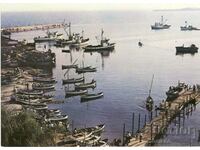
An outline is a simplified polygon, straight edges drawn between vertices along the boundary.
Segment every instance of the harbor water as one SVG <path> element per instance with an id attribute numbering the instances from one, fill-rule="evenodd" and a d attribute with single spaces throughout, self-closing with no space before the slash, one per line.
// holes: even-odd
<path id="1" fill-rule="evenodd" d="M 126 126 L 126 131 L 131 131 L 132 113 L 134 112 L 137 120 L 138 114 L 141 113 L 141 126 L 143 125 L 144 119 L 144 115 L 148 113 L 145 107 L 145 102 L 150 86 L 152 76 L 154 73 L 154 80 L 151 95 L 156 105 L 167 97 L 165 93 L 170 85 L 177 85 L 178 81 L 184 82 L 191 85 L 200 83 L 200 53 L 193 54 L 176 55 L 176 51 L 175 46 L 180 46 L 182 45 L 189 46 L 193 43 L 200 48 L 200 31 L 180 31 L 180 27 L 187 21 L 196 27 L 200 27 L 199 11 L 115 11 L 107 11 L 105 12 L 51 12 L 5 13 L 1 13 L 2 27 L 16 26 L 36 24 L 55 23 L 62 23 L 65 18 L 65 22 L 72 22 L 72 32 L 80 32 L 84 29 L 84 38 L 90 38 L 89 44 L 97 44 L 96 36 L 100 36 L 101 29 L 104 28 L 104 35 L 111 39 L 109 41 L 117 43 L 113 52 L 95 53 L 85 53 L 81 50 L 73 50 L 72 53 L 62 53 L 62 49 L 69 49 L 69 47 L 61 48 L 57 48 L 51 43 L 46 43 L 36 44 L 36 49 L 41 50 L 46 50 L 50 49 L 56 53 L 56 65 L 53 69 L 53 75 L 58 82 L 56 84 L 55 99 L 64 100 L 64 104 L 52 104 L 48 107 L 60 109 L 64 113 L 68 115 L 73 128 L 78 128 L 88 126 L 93 126 L 101 123 L 105 123 L 106 127 L 102 136 L 111 140 L 122 137 L 123 126 L 124 122 Z M 62 70 L 60 66 L 72 64 L 77 59 L 78 66 L 92 66 L 97 67 L 97 73 L 85 73 L 84 75 L 86 82 L 90 82 L 93 78 L 97 83 L 97 87 L 93 90 L 89 90 L 89 93 L 104 92 L 103 98 L 83 103 L 80 102 L 80 96 L 65 98 L 65 88 L 73 89 L 73 85 L 67 86 L 62 85 L 62 79 L 67 78 L 81 77 L 83 75 L 78 75 L 73 69 L 66 73 L 66 70 Z M 16 33 L 11 34 L 13 39 L 21 40 L 25 39 L 32 43 L 34 37 L 41 36 L 45 36 L 45 31 L 35 31 Z M 150 27 L 163 15 L 167 22 L 172 25 L 170 29 L 153 31 Z M 198 114 L 194 112 L 191 119 L 186 120 L 185 127 L 194 127 L 200 129 L 200 118 Z M 186 137 L 177 134 L 173 140 L 174 145 L 181 145 L 182 139 Z M 61 28 L 49 30 L 65 34 L 64 30 Z M 143 43 L 143 47 L 138 47 L 139 40 Z M 137 129 L 137 123 L 135 120 L 135 132 Z M 160 146 L 169 144 L 161 142 Z M 199 112 L 200 107 L 197 107 L 196 112 Z M 190 140 L 197 140 L 195 138 Z"/>

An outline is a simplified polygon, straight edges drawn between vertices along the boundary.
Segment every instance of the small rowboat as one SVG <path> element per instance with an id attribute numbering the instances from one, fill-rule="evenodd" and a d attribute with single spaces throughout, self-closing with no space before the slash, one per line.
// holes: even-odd
<path id="1" fill-rule="evenodd" d="M 16 102 L 21 104 L 24 105 L 38 106 L 41 106 L 46 107 L 47 106 L 46 103 L 32 102 L 20 100 L 16 100 Z"/>
<path id="2" fill-rule="evenodd" d="M 39 111 L 42 110 L 47 110 L 48 108 L 48 106 L 35 106 L 34 109 Z"/>
<path id="3" fill-rule="evenodd" d="M 53 96 L 54 95 L 28 95 L 17 93 L 17 98 L 26 99 L 46 99 L 51 100 Z"/>
<path id="4" fill-rule="evenodd" d="M 103 92 L 99 92 L 101 93 L 91 94 L 86 94 L 82 96 L 81 97 L 81 102 L 85 102 L 90 100 L 97 99 L 103 97 Z"/>
<path id="5" fill-rule="evenodd" d="M 108 139 L 103 139 L 105 140 L 101 140 L 97 142 L 94 146 L 97 147 L 109 147 L 108 142 L 107 144 Z"/>
<path id="6" fill-rule="evenodd" d="M 79 66 L 77 64 L 75 65 L 62 65 L 62 70 L 67 69 L 75 68 L 75 69 Z"/>
<path id="7" fill-rule="evenodd" d="M 105 127 L 105 125 L 104 124 L 100 124 L 98 125 L 97 125 L 93 127 L 89 127 L 80 129 L 76 129 L 76 132 L 91 132 L 95 135 L 97 135 L 101 133 L 101 131 L 102 133 Z"/>
<path id="8" fill-rule="evenodd" d="M 69 91 L 66 91 L 66 97 L 71 96 L 80 95 L 85 94 L 89 91 L 85 90 L 73 90 Z"/>
<path id="9" fill-rule="evenodd" d="M 38 84 L 34 83 L 32 86 L 33 89 L 36 90 L 50 90 L 55 88 L 56 87 L 52 84 Z"/>
<path id="10" fill-rule="evenodd" d="M 81 142 L 90 137 L 93 133 L 91 132 L 75 132 L 77 133 L 73 133 L 73 135 L 69 136 L 71 139 L 76 141 Z"/>
<path id="11" fill-rule="evenodd" d="M 82 78 L 75 78 L 67 79 L 63 79 L 63 84 L 70 84 L 82 82 L 84 81 L 84 77 L 80 77 Z"/>
<path id="12" fill-rule="evenodd" d="M 42 95 L 43 93 L 43 91 L 29 90 L 20 90 L 16 93 L 28 95 Z"/>
<path id="13" fill-rule="evenodd" d="M 50 83 L 56 83 L 56 80 L 53 78 L 49 78 L 37 77 L 33 77 L 33 81 L 35 82 L 39 82 Z"/>
<path id="14" fill-rule="evenodd" d="M 66 115 L 60 115 L 58 116 L 50 117 L 45 120 L 47 121 L 51 121 L 49 122 L 54 121 L 64 121 L 68 119 L 68 116 Z"/>
<path id="15" fill-rule="evenodd" d="M 96 72 L 97 71 L 96 67 L 95 67 L 87 66 L 89 67 L 77 68 L 76 67 L 76 72 L 79 74 L 89 72 Z"/>
<path id="16" fill-rule="evenodd" d="M 92 80 L 90 83 L 76 84 L 75 85 L 75 89 L 81 89 L 94 88 L 96 87 L 96 81 Z"/>
<path id="17" fill-rule="evenodd" d="M 98 142 L 99 140 L 100 142 L 101 136 L 92 136 L 84 140 L 83 146 L 93 146 L 97 144 Z"/>

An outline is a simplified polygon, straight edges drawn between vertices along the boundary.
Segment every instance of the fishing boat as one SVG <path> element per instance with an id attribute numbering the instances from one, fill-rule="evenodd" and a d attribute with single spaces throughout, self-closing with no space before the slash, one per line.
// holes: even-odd
<path id="1" fill-rule="evenodd" d="M 55 86 L 52 84 L 43 84 L 37 83 L 33 83 L 32 86 L 33 89 L 36 90 L 48 90 L 55 89 Z"/>
<path id="2" fill-rule="evenodd" d="M 88 138 L 83 141 L 83 144 L 82 142 L 80 146 L 83 146 L 81 145 L 86 146 L 92 146 L 96 145 L 96 144 L 99 140 L 100 142 L 101 136 L 92 136 Z"/>
<path id="3" fill-rule="evenodd" d="M 90 66 L 86 67 L 76 68 L 76 72 L 79 74 L 89 72 L 96 72 L 97 71 L 96 67 L 93 67 Z"/>
<path id="4" fill-rule="evenodd" d="M 65 91 L 66 97 L 71 96 L 81 95 L 87 93 L 89 91 L 85 90 L 67 90 L 69 91 Z"/>
<path id="5" fill-rule="evenodd" d="M 176 47 L 176 51 L 177 55 L 179 53 L 197 53 L 198 51 L 198 46 L 197 48 L 195 44 L 190 45 L 192 46 L 186 47 L 184 45 L 182 46 L 178 46 Z"/>
<path id="6" fill-rule="evenodd" d="M 58 115 L 60 116 L 55 116 L 47 118 L 45 120 L 50 122 L 55 121 L 64 121 L 68 119 L 68 116 L 66 115 Z"/>
<path id="7" fill-rule="evenodd" d="M 180 29 L 181 27 L 181 31 L 189 31 L 196 30 L 200 30 L 200 29 L 197 28 L 192 26 L 193 25 L 188 25 L 187 21 L 185 21 L 185 26 L 181 26 Z"/>
<path id="8" fill-rule="evenodd" d="M 42 37 L 38 36 L 40 37 L 35 37 L 34 40 L 35 43 L 44 42 L 49 42 L 54 41 L 58 39 L 62 36 L 64 35 L 62 34 L 58 34 L 57 30 L 56 32 L 50 32 L 48 29 L 46 33 L 48 35 L 44 37 Z"/>
<path id="9" fill-rule="evenodd" d="M 63 79 L 63 84 L 70 84 L 82 82 L 84 81 L 84 77 L 80 77 L 82 78 L 75 78 L 67 79 Z"/>
<path id="10" fill-rule="evenodd" d="M 181 94 L 185 92 L 184 88 L 185 90 L 185 85 L 186 84 L 182 83 L 179 82 L 177 86 L 170 86 L 168 91 L 166 93 L 167 97 L 167 101 L 172 101 L 177 98 L 180 94 Z"/>
<path id="11" fill-rule="evenodd" d="M 74 140 L 80 142 L 84 141 L 86 139 L 92 135 L 94 133 L 92 132 L 82 131 L 84 132 L 75 132 L 70 136 L 69 137 Z"/>
<path id="12" fill-rule="evenodd" d="M 62 70 L 67 69 L 76 68 L 74 69 L 78 68 L 78 65 L 77 64 L 73 65 L 62 65 Z"/>
<path id="13" fill-rule="evenodd" d="M 148 96 L 146 99 L 146 108 L 148 111 L 152 111 L 153 110 L 153 106 L 154 102 L 151 96 L 152 86 L 153 84 L 154 74 L 153 74 L 150 87 L 149 91 L 149 95 Z"/>
<path id="14" fill-rule="evenodd" d="M 97 81 L 93 80 L 89 83 L 77 84 L 75 84 L 75 89 L 81 89 L 94 88 L 96 87 L 96 82 Z"/>
<path id="15" fill-rule="evenodd" d="M 102 97 L 103 97 L 103 92 L 99 92 L 101 93 L 91 94 L 85 94 L 82 96 L 81 97 L 81 102 L 85 102 L 91 100 L 98 99 Z"/>
<path id="16" fill-rule="evenodd" d="M 166 21 L 164 23 L 163 18 L 163 16 L 161 16 L 161 21 L 159 22 L 155 22 L 155 24 L 153 25 L 151 25 L 151 29 L 154 30 L 167 29 L 171 27 L 172 26 L 165 23 Z"/>
<path id="17" fill-rule="evenodd" d="M 48 99 L 48 100 L 52 99 L 53 95 L 27 95 L 19 93 L 16 94 L 17 98 L 26 99 Z"/>
<path id="18" fill-rule="evenodd" d="M 103 132 L 103 131 L 105 128 L 105 124 L 100 124 L 93 127 L 89 127 L 80 129 L 75 129 L 74 133 L 75 132 L 92 132 L 92 134 L 97 135 L 98 135 Z"/>
<path id="19" fill-rule="evenodd" d="M 109 147 L 108 142 L 107 144 L 108 139 L 105 139 L 103 140 L 98 141 L 95 145 L 92 146 L 99 147 Z"/>
<path id="20" fill-rule="evenodd" d="M 24 105 L 37 106 L 41 106 L 46 107 L 47 106 L 46 103 L 34 102 L 27 101 L 16 99 L 16 102 L 21 104 Z"/>
<path id="21" fill-rule="evenodd" d="M 103 37 L 104 32 L 102 28 L 101 37 L 100 44 L 98 45 L 89 45 L 85 47 L 82 48 L 86 51 L 84 52 L 94 51 L 109 50 L 113 50 L 115 46 L 115 43 L 109 43 L 109 40 L 111 40 Z"/>
<path id="22" fill-rule="evenodd" d="M 38 111 L 43 111 L 48 109 L 48 106 L 34 106 L 34 109 Z"/>
<path id="23" fill-rule="evenodd" d="M 38 77 L 33 77 L 33 81 L 35 82 L 39 82 L 50 83 L 56 83 L 56 80 L 54 78 L 50 78 Z"/>
<path id="24" fill-rule="evenodd" d="M 63 49 L 62 52 L 69 53 L 72 51 Z"/>
<path id="25" fill-rule="evenodd" d="M 20 90 L 16 93 L 27 95 L 42 95 L 43 93 L 43 91 L 33 90 Z"/>
<path id="26" fill-rule="evenodd" d="M 88 45 L 89 38 L 84 38 L 83 33 L 84 35 L 84 31 L 82 29 L 82 37 L 79 33 L 73 34 L 74 39 L 73 37 L 73 41 L 74 42 L 70 43 L 70 47 L 80 47 Z"/>

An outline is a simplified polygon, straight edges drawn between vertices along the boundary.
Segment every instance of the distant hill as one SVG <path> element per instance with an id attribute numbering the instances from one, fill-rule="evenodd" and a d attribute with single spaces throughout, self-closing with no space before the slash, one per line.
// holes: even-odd
<path id="1" fill-rule="evenodd" d="M 157 9 L 153 11 L 200 11 L 200 8 L 183 8 L 179 9 Z"/>

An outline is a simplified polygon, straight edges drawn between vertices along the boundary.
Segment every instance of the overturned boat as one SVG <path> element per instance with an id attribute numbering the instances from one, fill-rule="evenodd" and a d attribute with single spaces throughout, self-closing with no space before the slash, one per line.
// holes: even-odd
<path id="1" fill-rule="evenodd" d="M 91 94 L 86 94 L 82 96 L 81 97 L 81 102 L 85 102 L 91 100 L 98 99 L 102 97 L 103 97 L 103 92 L 99 92 L 101 93 Z"/>
<path id="2" fill-rule="evenodd" d="M 89 83 L 75 84 L 75 89 L 81 89 L 94 88 L 96 87 L 96 82 L 97 81 L 93 80 Z"/>
<path id="3" fill-rule="evenodd" d="M 63 84 L 70 84 L 82 82 L 84 81 L 84 77 L 80 77 L 82 78 L 75 78 L 67 79 L 63 79 Z"/>

